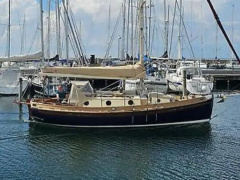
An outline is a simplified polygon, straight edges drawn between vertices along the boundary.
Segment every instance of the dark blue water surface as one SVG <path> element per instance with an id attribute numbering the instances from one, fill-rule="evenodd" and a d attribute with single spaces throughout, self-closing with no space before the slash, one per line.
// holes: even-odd
<path id="1" fill-rule="evenodd" d="M 229 96 L 224 103 L 219 103 L 214 105 L 213 118 L 209 124 L 189 126 L 168 127 L 156 129 L 144 129 L 140 130 L 132 129 L 123 130 L 109 129 L 96 130 L 76 129 L 65 129 L 39 126 L 28 122 L 27 108 L 24 105 L 21 110 L 17 105 L 12 103 L 15 98 L 7 97 L 0 97 L 0 179 L 112 179 L 202 179 L 240 179 L 240 96 Z"/>

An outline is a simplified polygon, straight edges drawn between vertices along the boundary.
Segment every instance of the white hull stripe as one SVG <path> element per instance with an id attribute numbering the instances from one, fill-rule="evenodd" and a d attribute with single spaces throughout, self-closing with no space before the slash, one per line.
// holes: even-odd
<path id="1" fill-rule="evenodd" d="M 104 126 L 92 126 L 76 125 L 67 125 L 53 124 L 47 123 L 36 121 L 32 121 L 30 122 L 34 122 L 36 123 L 48 125 L 55 126 L 63 127 L 82 128 L 130 128 L 139 127 L 137 128 L 146 127 L 153 127 L 162 126 L 179 125 L 195 124 L 209 122 L 210 120 L 211 119 L 206 119 L 204 120 L 187 121 L 183 122 L 169 123 L 152 124 L 140 125 L 118 125 L 106 126 L 108 125 Z"/>

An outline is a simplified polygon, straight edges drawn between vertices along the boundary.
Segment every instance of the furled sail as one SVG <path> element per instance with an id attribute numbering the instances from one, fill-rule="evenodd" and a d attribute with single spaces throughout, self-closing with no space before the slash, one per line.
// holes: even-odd
<path id="1" fill-rule="evenodd" d="M 26 54 L 22 55 L 12 56 L 8 58 L 9 57 L 0 57 L 0 62 L 10 62 L 8 61 L 12 62 L 27 61 L 40 60 L 42 56 L 42 52 L 40 51 L 38 51 L 38 52 L 30 54 Z"/>
<path id="2" fill-rule="evenodd" d="M 145 73 L 145 68 L 139 63 L 138 63 L 134 65 L 118 66 L 109 66 L 101 67 L 103 66 L 97 67 L 46 67 L 42 69 L 41 75 L 44 76 L 48 76 L 69 77 L 89 78 L 100 79 L 130 79 L 145 78 L 146 74 Z"/>

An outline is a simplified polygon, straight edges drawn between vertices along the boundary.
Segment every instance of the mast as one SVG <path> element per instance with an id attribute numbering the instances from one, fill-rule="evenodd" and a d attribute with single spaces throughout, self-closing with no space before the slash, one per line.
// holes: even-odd
<path id="1" fill-rule="evenodd" d="M 40 31 L 41 29 L 41 43 L 42 55 L 41 60 L 42 58 L 42 62 L 44 62 L 44 56 L 45 58 L 44 51 L 44 41 L 43 37 L 44 39 L 43 25 L 43 0 L 40 0 L 40 20 L 41 26 Z"/>
<path id="2" fill-rule="evenodd" d="M 133 46 L 134 42 L 134 24 L 133 9 L 133 0 L 131 0 L 131 56 L 133 59 L 133 65 L 134 63 L 134 44 Z"/>
<path id="3" fill-rule="evenodd" d="M 25 13 L 24 16 L 22 30 L 21 44 L 21 47 L 20 54 L 23 54 L 24 53 L 24 49 L 25 37 Z"/>
<path id="4" fill-rule="evenodd" d="M 182 16 L 181 18 L 182 14 L 182 0 L 180 0 L 180 9 L 179 7 L 180 15 L 179 25 L 178 40 L 178 60 L 182 59 L 181 44 L 181 32 L 182 20 Z"/>
<path id="5" fill-rule="evenodd" d="M 225 38 L 234 54 L 240 65 L 240 60 L 230 40 L 228 37 L 228 36 L 225 30 L 224 29 L 224 28 L 214 8 L 210 0 L 207 0 L 208 3 L 217 22 L 219 27 L 221 30 Z"/>
<path id="6" fill-rule="evenodd" d="M 182 0 L 181 3 L 181 10 L 182 8 L 181 13 L 181 17 L 180 15 L 181 21 L 181 59 L 183 59 L 183 45 L 184 47 L 183 41 L 183 37 L 184 23 L 184 7 L 182 5 Z M 185 59 L 184 57 L 184 61 L 185 63 Z"/>
<path id="7" fill-rule="evenodd" d="M 203 25 L 201 28 L 201 58 L 200 58 L 202 61 L 203 57 Z M 202 12 L 202 4 L 201 7 L 201 21 L 203 19 Z M 199 61 L 199 63 L 200 63 L 200 62 Z"/>
<path id="8" fill-rule="evenodd" d="M 47 58 L 50 59 L 50 28 L 51 24 L 50 19 L 51 21 L 50 17 L 51 11 L 51 0 L 48 0 L 48 30 L 47 39 L 48 45 L 47 54 Z"/>
<path id="9" fill-rule="evenodd" d="M 148 54 L 151 54 L 151 49 L 150 51 L 151 47 L 151 22 L 152 16 L 151 18 L 152 14 L 152 8 L 151 10 L 152 6 L 152 0 L 150 0 L 150 8 L 149 12 L 150 10 L 149 15 L 149 25 L 148 32 L 149 30 L 148 35 L 148 49 L 147 47 L 148 51 Z"/>
<path id="10" fill-rule="evenodd" d="M 191 31 L 191 41 L 193 39 L 192 26 L 192 21 L 193 23 L 192 18 L 192 0 L 191 3 L 191 25 L 190 23 Z"/>
<path id="11" fill-rule="evenodd" d="M 60 33 L 60 11 L 59 4 L 59 0 L 56 0 L 55 3 L 56 8 L 55 6 L 56 14 L 56 37 L 57 49 L 57 53 L 59 56 L 60 58 L 61 56 L 61 48 Z"/>
<path id="12" fill-rule="evenodd" d="M 140 15 L 139 10 L 140 6 L 140 2 L 139 2 L 137 3 L 136 4 L 137 8 L 135 18 L 135 24 L 134 33 L 135 35 L 133 41 L 134 46 L 133 49 L 133 56 L 134 56 L 138 53 L 136 52 L 137 50 L 138 47 L 138 50 L 140 50 L 139 37 L 140 32 L 138 31 L 140 31 L 139 28 L 140 27 L 139 24 L 139 13 Z M 133 59 L 133 65 L 135 62 L 134 57 Z"/>
<path id="13" fill-rule="evenodd" d="M 125 59 L 125 34 L 126 20 L 126 0 L 124 0 L 123 7 L 123 13 L 122 11 L 123 15 L 123 25 L 122 38 L 122 42 L 121 55 L 120 59 L 122 60 Z"/>
<path id="14" fill-rule="evenodd" d="M 234 6 L 232 3 L 232 21 L 231 34 L 231 38 L 232 44 L 234 41 L 234 29 L 233 25 L 234 15 Z M 233 52 L 231 52 L 232 55 L 231 56 L 231 57 L 233 61 L 233 56 L 234 56 Z M 231 51 L 231 49 L 229 50 Z"/>
<path id="15" fill-rule="evenodd" d="M 164 0 L 164 19 L 165 23 L 164 28 L 164 39 L 165 43 L 164 44 L 164 55 L 162 56 L 167 57 L 168 57 L 168 36 L 169 20 L 169 10 L 168 8 L 168 12 L 167 14 L 167 9 L 166 0 Z M 168 17 L 167 15 L 168 13 Z M 179 37 L 180 39 L 180 36 Z"/>
<path id="16" fill-rule="evenodd" d="M 110 41 L 111 35 L 110 36 L 111 24 L 111 5 L 109 5 L 108 20 L 108 29 L 107 44 L 107 49 L 108 49 L 110 45 Z M 109 59 L 110 58 L 109 55 L 109 50 L 106 55 L 106 58 Z"/>
<path id="17" fill-rule="evenodd" d="M 68 0 L 64 0 L 63 3 L 65 2 L 65 8 L 66 6 L 65 13 L 65 26 L 66 40 L 65 38 L 66 42 L 66 59 L 68 62 L 69 58 L 69 38 L 68 23 L 68 7 L 69 5 Z"/>
<path id="18" fill-rule="evenodd" d="M 10 25 L 11 21 L 11 8 L 10 10 L 11 5 L 10 0 L 9 1 L 9 10 L 8 8 L 9 12 L 8 16 L 9 14 L 8 21 L 8 58 L 10 58 L 11 48 L 10 36 L 10 32 L 11 24 Z"/>
<path id="19" fill-rule="evenodd" d="M 145 13 L 144 17 L 144 21 L 145 25 L 144 24 L 145 28 L 145 44 L 144 42 L 145 46 L 145 50 L 144 54 L 148 57 L 148 30 L 147 15 L 147 11 L 148 5 L 145 5 L 144 10 L 145 10 L 144 15 Z"/>
<path id="20" fill-rule="evenodd" d="M 66 20 L 68 21 L 64 23 L 67 23 L 70 31 L 71 31 L 72 39 L 75 44 L 76 51 L 78 54 L 81 61 L 79 61 L 83 66 L 85 62 L 85 65 L 88 65 L 89 63 L 88 58 L 87 60 L 83 53 L 83 50 L 80 44 L 80 41 L 78 33 L 76 30 L 77 29 L 76 25 L 73 21 L 73 19 L 71 23 L 71 20 L 68 13 L 66 13 Z M 63 7 L 65 12 L 67 12 L 67 9 L 64 3 L 63 2 Z M 72 17 L 73 15 L 71 11 L 70 12 L 70 16 Z"/>
<path id="21" fill-rule="evenodd" d="M 141 65 L 144 65 L 143 59 L 144 47 L 144 31 L 143 33 L 144 27 L 144 12 L 143 8 L 145 7 L 143 7 L 146 2 L 147 1 L 140 0 L 139 11 L 139 31 L 140 29 L 139 36 L 139 42 L 140 50 L 139 48 L 140 52 L 140 61 Z"/>
<path id="22" fill-rule="evenodd" d="M 164 25 L 165 23 L 164 28 L 164 42 L 165 40 L 164 47 L 164 56 L 166 51 L 167 53 L 167 47 L 166 43 L 167 45 L 166 36 L 166 30 L 167 32 L 166 25 L 166 0 L 164 0 L 164 21 L 165 21 Z"/>
<path id="23" fill-rule="evenodd" d="M 128 4 L 127 9 L 128 7 L 127 14 L 127 35 L 126 40 L 127 38 L 126 43 L 126 50 L 127 54 L 129 55 L 129 29 L 130 25 L 129 27 L 130 21 L 130 0 L 128 0 Z M 126 57 L 127 61 L 129 61 L 128 57 L 129 57 L 128 55 L 127 58 Z"/>
<path id="24" fill-rule="evenodd" d="M 172 23 L 173 21 L 171 31 L 170 41 L 169 52 L 169 54 L 168 52 L 169 56 L 168 58 L 170 59 L 171 53 L 172 43 L 174 28 L 175 23 L 175 19 L 177 4 L 177 0 L 175 0 L 174 10 L 173 17 Z"/>

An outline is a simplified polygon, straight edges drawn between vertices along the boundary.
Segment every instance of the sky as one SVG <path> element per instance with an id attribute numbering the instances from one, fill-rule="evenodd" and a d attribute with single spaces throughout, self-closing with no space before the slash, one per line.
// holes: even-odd
<path id="1" fill-rule="evenodd" d="M 202 58 L 232 58 L 232 53 L 226 41 L 219 28 L 217 28 L 216 22 L 206 0 L 183 0 L 183 11 L 182 15 L 186 31 L 182 31 L 181 37 L 182 41 L 182 56 L 186 58 Z M 69 6 L 73 14 L 80 38 L 82 47 L 87 57 L 94 54 L 96 57 L 103 58 L 106 53 L 109 36 L 112 36 L 124 0 L 69 0 Z M 39 0 L 11 0 L 11 36 L 11 43 L 10 54 L 15 55 L 32 53 L 41 49 L 40 32 L 40 15 Z M 211 0 L 212 4 L 217 12 L 222 23 L 238 54 L 240 54 L 240 18 L 240 10 L 240 2 L 237 0 Z M 161 56 L 164 51 L 164 21 L 163 0 L 152 0 L 151 13 L 152 11 L 151 20 L 151 56 Z M 50 27 L 50 46 L 47 42 L 48 16 L 48 0 L 43 0 L 44 22 L 44 41 L 45 49 L 50 48 L 50 56 L 54 56 L 57 52 L 56 43 L 56 35 L 55 0 L 51 0 Z M 171 57 L 177 58 L 178 52 L 178 35 L 180 14 L 177 10 L 173 27 L 173 17 L 175 0 L 166 0 L 169 7 L 169 47 L 171 43 Z M 8 22 L 8 6 L 9 0 L 0 0 L 0 56 L 6 56 L 8 50 L 7 46 Z M 121 17 L 113 37 L 113 41 L 109 54 L 112 57 L 119 57 L 119 50 L 122 46 L 123 21 Z M 61 25 L 61 36 L 62 58 L 66 58 L 66 53 L 64 31 L 64 27 Z M 71 46 L 70 47 L 70 57 L 74 56 Z M 150 4 L 150 0 L 147 0 L 146 4 Z M 147 12 L 151 11 L 148 8 Z"/>

